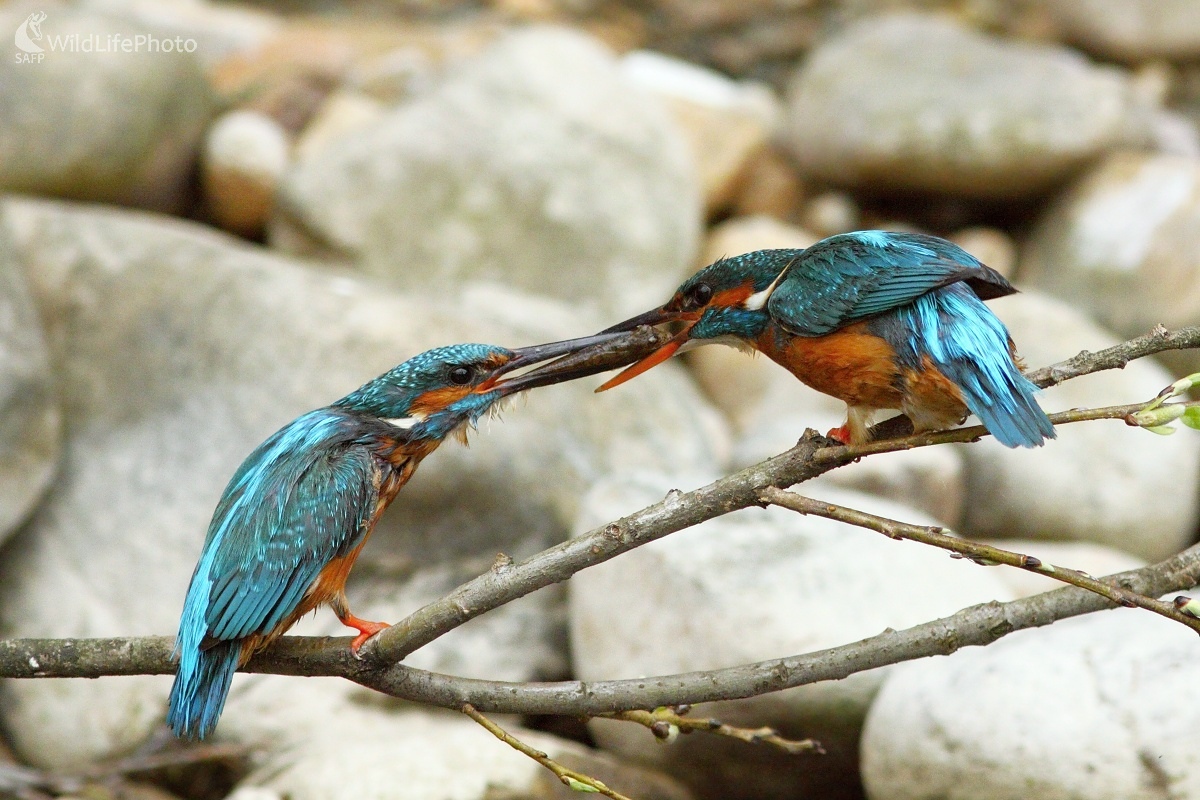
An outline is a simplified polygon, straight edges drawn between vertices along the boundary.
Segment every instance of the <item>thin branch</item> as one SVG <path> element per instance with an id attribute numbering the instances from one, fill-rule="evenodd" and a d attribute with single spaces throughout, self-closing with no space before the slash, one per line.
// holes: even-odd
<path id="1" fill-rule="evenodd" d="M 1096 372 L 1123 368 L 1131 361 L 1161 352 L 1172 350 L 1200 348 L 1200 326 L 1192 326 L 1170 331 L 1160 324 L 1144 335 L 1094 353 L 1085 350 L 1070 358 L 1054 364 L 1027 372 L 1025 376 L 1039 388 L 1049 388 L 1071 379 Z M 875 425 L 871 430 L 872 440 L 888 439 L 905 436 L 913 433 L 912 423 L 905 415 L 898 415 Z"/>
<path id="2" fill-rule="evenodd" d="M 380 669 L 352 657 L 348 647 L 350 637 L 285 637 L 246 665 L 249 672 L 291 675 L 344 677 L 369 688 L 406 700 L 457 710 L 468 703 L 485 712 L 591 716 L 614 711 L 743 698 L 847 676 L 882 666 L 935 655 L 948 655 L 963 647 L 988 644 L 1014 631 L 1046 625 L 1066 618 L 1114 607 L 1109 600 L 1077 587 L 1067 587 L 1006 603 L 992 602 L 969 607 L 944 618 L 816 652 L 723 669 L 645 678 L 593 682 L 517 683 L 475 680 L 429 672 L 397 664 Z M 0 640 L 0 677 L 96 677 L 109 674 L 173 674 L 171 637 L 143 637 L 135 639 Z M 1200 585 L 1200 544 L 1157 564 L 1109 576 L 1105 581 L 1143 595 L 1156 596 Z M 42 666 L 38 671 L 29 666 L 31 657 Z"/>
<path id="3" fill-rule="evenodd" d="M 548 754 L 529 746 L 506 731 L 481 713 L 469 704 L 464 704 L 461 711 L 506 744 L 532 759 L 555 774 L 563 784 L 572 790 L 589 793 L 598 793 L 616 800 L 631 800 L 630 798 L 613 790 L 597 779 L 566 767 L 550 758 Z"/>
<path id="4" fill-rule="evenodd" d="M 829 445 L 825 438 L 808 431 L 792 450 L 688 493 L 672 490 L 663 501 L 499 570 L 492 570 L 466 583 L 449 594 L 430 603 L 373 638 L 359 651 L 367 662 L 377 665 L 396 663 L 419 648 L 481 614 L 546 586 L 564 581 L 577 572 L 675 532 L 739 509 L 763 504 L 759 493 L 768 486 L 785 487 L 801 483 L 867 455 L 946 443 L 972 441 L 988 434 L 982 425 L 854 445 Z M 1102 419 L 1123 420 L 1146 405 L 1141 403 L 1093 409 L 1075 409 L 1048 415 L 1056 425 Z"/>
<path id="5" fill-rule="evenodd" d="M 1047 564 L 1034 557 L 953 536 L 940 526 L 920 526 L 902 522 L 800 495 L 773 487 L 768 487 L 760 493 L 764 502 L 795 511 L 801 514 L 818 516 L 875 531 L 894 539 L 906 539 L 947 550 L 987 566 L 1000 564 L 1025 569 L 1095 593 L 1125 607 L 1140 607 L 1182 624 L 1200 633 L 1200 620 L 1178 609 L 1175 604 L 1133 592 L 1076 570 Z"/>
<path id="6" fill-rule="evenodd" d="M 1094 353 L 1084 351 L 1069 359 L 1026 373 L 1026 377 L 1041 388 L 1049 388 L 1070 379 L 1095 372 L 1113 369 L 1122 369 L 1131 361 L 1157 353 L 1172 350 L 1200 348 L 1200 326 L 1191 326 L 1169 332 L 1163 325 L 1158 325 L 1148 333 L 1136 338 Z"/>
<path id="7" fill-rule="evenodd" d="M 694 718 L 685 716 L 683 712 L 671 707 L 660 707 L 652 711 L 644 710 L 622 711 L 597 715 L 601 718 L 634 722 L 647 728 L 658 740 L 670 742 L 680 733 L 705 732 L 736 739 L 750 744 L 761 743 L 773 746 L 789 754 L 813 753 L 824 754 L 824 749 L 813 739 L 793 740 L 782 737 L 774 728 L 764 727 L 753 729 L 732 726 L 711 718 Z"/>

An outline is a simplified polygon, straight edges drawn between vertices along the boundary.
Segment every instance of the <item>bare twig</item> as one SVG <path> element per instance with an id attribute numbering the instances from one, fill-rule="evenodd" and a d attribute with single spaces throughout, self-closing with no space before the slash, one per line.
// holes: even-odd
<path id="1" fill-rule="evenodd" d="M 1034 557 L 959 538 L 948 533 L 944 527 L 914 525 L 803 496 L 773 487 L 768 487 L 761 492 L 762 501 L 808 515 L 819 516 L 875 531 L 894 539 L 907 539 L 947 550 L 985 565 L 1001 564 L 1028 570 L 1095 593 L 1125 607 L 1140 607 L 1178 622 L 1200 633 L 1200 620 L 1178 609 L 1175 604 L 1133 592 L 1076 570 L 1047 564 Z"/>
<path id="2" fill-rule="evenodd" d="M 1085 351 L 1058 363 L 1027 372 L 1025 376 L 1039 388 L 1049 388 L 1071 379 L 1096 372 L 1114 369 L 1122 369 L 1131 361 L 1160 352 L 1181 349 L 1200 348 L 1200 326 L 1192 326 L 1171 331 L 1160 325 L 1147 333 L 1136 338 L 1094 353 Z M 903 414 L 883 421 L 871 429 L 872 440 L 878 440 L 906 436 L 914 432 L 910 420 Z"/>
<path id="3" fill-rule="evenodd" d="M 468 703 L 485 712 L 590 716 L 614 711 L 749 697 L 826 680 L 836 680 L 877 667 L 934 655 L 948 655 L 963 647 L 985 645 L 1018 630 L 1050 624 L 1059 620 L 1113 607 L 1113 602 L 1078 587 L 1067 587 L 1007 603 L 991 602 L 969 607 L 944 618 L 816 652 L 723 669 L 635 679 L 590 682 L 516 683 L 476 680 L 438 674 L 397 664 L 379 668 L 354 658 L 349 651 L 349 637 L 285 637 L 250 661 L 246 671 L 273 674 L 344 677 L 367 687 L 402 699 L 457 710 Z M 0 640 L 0 677 L 97 677 L 110 674 L 172 674 L 170 636 L 130 639 Z M 1107 577 L 1105 581 L 1141 595 L 1156 596 L 1200 585 L 1200 548 L 1199 544 L 1157 564 Z M 37 671 L 29 666 L 31 657 L 41 665 Z"/>
<path id="4" fill-rule="evenodd" d="M 1200 326 L 1191 326 L 1169 332 L 1163 325 L 1158 325 L 1152 331 L 1139 337 L 1094 353 L 1086 351 L 1064 361 L 1026 373 L 1026 377 L 1041 388 L 1049 388 L 1070 379 L 1095 372 L 1113 369 L 1122 369 L 1131 361 L 1160 352 L 1200 347 Z"/>
<path id="5" fill-rule="evenodd" d="M 481 614 L 548 585 L 563 581 L 577 572 L 675 532 L 739 509 L 762 504 L 759 493 L 767 486 L 785 487 L 804 482 L 867 455 L 911 449 L 944 443 L 973 441 L 988 434 L 982 425 L 848 446 L 828 444 L 829 440 L 810 432 L 790 451 L 690 492 L 671 491 L 663 501 L 537 554 L 498 573 L 489 571 L 420 609 L 367 642 L 361 652 L 366 660 L 377 665 L 397 662 L 420 647 Z M 1076 409 L 1048 415 L 1056 425 L 1102 419 L 1122 420 L 1144 407 L 1145 403 L 1091 409 Z"/>
<path id="6" fill-rule="evenodd" d="M 617 792 L 595 778 L 568 768 L 550 758 L 548 754 L 532 747 L 513 736 L 481 713 L 469 704 L 464 704 L 460 710 L 503 742 L 540 764 L 555 774 L 564 785 L 575 791 L 601 794 L 615 800 L 632 800 L 626 796 Z"/>
<path id="7" fill-rule="evenodd" d="M 811 753 L 824 754 L 823 747 L 813 739 L 791 740 L 781 736 L 775 729 L 768 727 L 752 729 L 732 726 L 711 718 L 694 718 L 686 716 L 676 708 L 660 707 L 653 710 L 629 710 L 597 715 L 601 718 L 634 722 L 648 728 L 655 737 L 662 741 L 671 741 L 677 733 L 705 732 L 736 739 L 748 743 L 765 743 L 790 754 Z"/>

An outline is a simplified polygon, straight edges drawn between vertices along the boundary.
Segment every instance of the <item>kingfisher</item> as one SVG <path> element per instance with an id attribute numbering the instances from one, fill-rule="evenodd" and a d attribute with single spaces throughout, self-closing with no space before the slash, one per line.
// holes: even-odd
<path id="1" fill-rule="evenodd" d="M 603 364 L 589 371 L 585 360 L 565 369 L 545 365 L 515 376 L 508 373 L 594 346 L 615 336 L 601 335 L 513 350 L 485 344 L 460 344 L 433 349 L 413 357 L 328 406 L 304 414 L 279 430 L 256 448 L 234 473 L 217 504 L 186 597 L 174 650 L 180 664 L 169 698 L 168 722 L 178 737 L 203 738 L 216 727 L 235 671 L 309 612 L 327 603 L 343 624 L 359 631 L 350 646 L 355 655 L 367 639 L 388 625 L 359 618 L 350 611 L 345 593 L 346 578 L 381 515 L 424 458 L 453 433 L 465 443 L 467 430 L 503 399 L 525 389 L 547 385 L 609 368 Z"/>
<path id="2" fill-rule="evenodd" d="M 1052 424 L 1035 400 L 1036 387 L 1025 377 L 1008 330 L 983 301 L 1017 292 L 1004 277 L 949 241 L 927 234 L 860 231 L 830 236 L 805 249 L 769 249 L 718 260 L 686 280 L 665 305 L 609 328 L 606 332 L 629 331 L 639 326 L 682 321 L 682 328 L 673 338 L 602 385 L 597 392 L 612 388 L 666 360 L 690 343 L 720 342 L 763 353 L 810 387 L 847 403 L 846 422 L 827 435 L 843 443 L 865 443 L 877 411 L 893 408 L 907 414 L 917 432 L 949 428 L 974 413 L 997 440 L 1009 447 L 1036 447 L 1056 435 Z"/>

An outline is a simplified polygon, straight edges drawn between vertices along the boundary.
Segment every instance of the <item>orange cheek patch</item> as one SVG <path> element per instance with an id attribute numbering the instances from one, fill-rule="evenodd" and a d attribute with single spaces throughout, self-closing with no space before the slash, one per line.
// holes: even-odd
<path id="1" fill-rule="evenodd" d="M 463 398 L 473 390 L 469 384 L 464 386 L 449 386 L 431 390 L 423 393 L 416 398 L 410 407 L 409 415 L 427 415 L 441 410 Z"/>
<path id="2" fill-rule="evenodd" d="M 717 292 L 712 297 L 707 307 L 724 307 L 739 306 L 747 299 L 753 295 L 754 291 L 752 282 L 748 281 L 740 285 Z"/>

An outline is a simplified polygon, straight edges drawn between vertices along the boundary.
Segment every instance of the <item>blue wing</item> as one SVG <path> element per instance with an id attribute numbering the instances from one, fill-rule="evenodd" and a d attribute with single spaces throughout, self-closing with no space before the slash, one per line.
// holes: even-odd
<path id="1" fill-rule="evenodd" d="M 851 323 L 904 305 L 937 288 L 961 281 L 966 282 L 982 300 L 1016 292 L 1003 277 L 951 242 L 927 235 L 866 231 L 831 236 L 804 251 L 792 264 L 772 294 L 767 306 L 772 318 L 796 336 L 820 336 Z"/>
<path id="2" fill-rule="evenodd" d="M 293 612 L 326 563 L 349 552 L 360 541 L 378 499 L 379 472 L 374 458 L 365 448 L 349 446 L 351 422 L 341 414 L 322 409 L 303 416 L 267 440 L 249 456 L 231 480 L 216 510 L 188 593 L 180 634 L 180 650 L 185 653 L 191 638 L 198 647 L 272 631 Z"/>
<path id="3" fill-rule="evenodd" d="M 202 554 L 189 586 L 176 644 L 180 664 L 170 700 L 168 720 L 178 735 L 204 736 L 216 726 L 241 654 L 241 638 L 271 632 L 288 618 L 328 561 L 351 551 L 361 540 L 378 499 L 379 469 L 367 448 L 351 446 L 356 436 L 354 421 L 343 413 L 324 408 L 302 416 L 269 438 L 248 456 L 228 484 L 211 520 Z"/>

